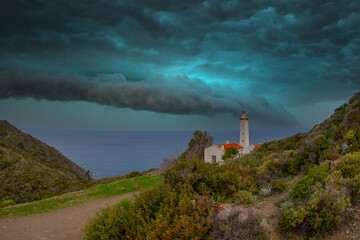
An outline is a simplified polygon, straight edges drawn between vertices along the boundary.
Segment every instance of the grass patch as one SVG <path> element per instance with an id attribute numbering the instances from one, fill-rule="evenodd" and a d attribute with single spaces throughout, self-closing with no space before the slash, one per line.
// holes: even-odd
<path id="1" fill-rule="evenodd" d="M 28 203 L 15 205 L 7 208 L 0 209 L 0 218 L 29 215 L 41 213 L 62 208 L 64 208 L 80 204 L 85 202 L 90 199 L 102 198 L 106 198 L 115 196 L 144 189 L 153 186 L 158 185 L 163 183 L 163 178 L 159 176 L 144 176 L 140 177 L 122 180 L 115 182 L 101 185 L 89 188 L 89 189 L 77 192 L 64 194 L 56 197 Z"/>

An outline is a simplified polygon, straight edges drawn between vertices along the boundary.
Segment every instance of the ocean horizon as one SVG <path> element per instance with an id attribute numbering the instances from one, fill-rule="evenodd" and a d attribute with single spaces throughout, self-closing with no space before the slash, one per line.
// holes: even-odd
<path id="1" fill-rule="evenodd" d="M 71 130 L 40 128 L 20 127 L 21 130 L 57 149 L 65 156 L 83 168 L 92 171 L 95 179 L 127 174 L 133 171 L 145 171 L 154 168 L 159 168 L 164 158 L 170 158 L 175 156 L 186 150 L 188 143 L 193 135 L 194 131 L 136 131 L 82 130 Z M 290 136 L 300 132 L 305 132 L 309 130 L 304 128 L 292 128 L 290 129 L 250 130 L 250 144 L 262 143 Z M 227 130 L 221 131 L 208 131 L 209 135 L 214 136 L 214 144 L 221 144 L 228 140 L 231 142 L 239 142 L 239 130 Z"/>

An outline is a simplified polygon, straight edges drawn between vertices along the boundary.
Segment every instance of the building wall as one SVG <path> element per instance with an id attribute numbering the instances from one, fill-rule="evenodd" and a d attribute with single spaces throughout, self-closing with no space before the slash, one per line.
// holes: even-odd
<path id="1" fill-rule="evenodd" d="M 249 146 L 245 148 L 244 148 L 243 152 L 244 150 L 244 154 L 248 154 L 254 150 L 255 146 L 254 145 L 250 145 L 252 146 Z"/>
<path id="2" fill-rule="evenodd" d="M 244 154 L 244 149 L 240 149 L 238 150 L 239 152 L 237 158 L 239 158 L 243 156 Z"/>
<path id="3" fill-rule="evenodd" d="M 212 162 L 212 156 L 216 156 L 216 162 L 223 162 L 223 160 L 221 159 L 225 151 L 220 148 L 216 145 L 213 145 L 205 149 L 204 152 L 204 158 L 205 162 Z"/>

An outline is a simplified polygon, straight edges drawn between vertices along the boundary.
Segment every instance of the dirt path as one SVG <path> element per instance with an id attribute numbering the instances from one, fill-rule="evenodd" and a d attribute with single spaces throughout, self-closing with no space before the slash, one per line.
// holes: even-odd
<path id="1" fill-rule="evenodd" d="M 132 198 L 137 192 L 133 192 L 131 193 L 125 194 L 110 198 L 97 200 L 92 200 L 83 204 L 72 207 L 57 210 L 44 213 L 21 217 L 0 219 L 0 240 L 55 240 L 78 240 L 83 239 L 84 235 L 81 229 L 86 226 L 89 217 L 94 217 L 99 210 L 106 207 L 108 205 L 112 205 L 125 198 Z"/>
<path id="2" fill-rule="evenodd" d="M 259 204 L 254 207 L 258 210 L 257 211 L 261 216 L 264 221 L 265 219 L 266 229 L 266 233 L 267 237 L 271 240 L 279 240 L 282 238 L 281 237 L 277 230 L 278 226 L 278 221 L 280 217 L 281 213 L 280 209 L 274 205 L 282 199 L 288 196 L 287 192 L 284 193 L 278 194 L 270 197 L 265 201 L 260 202 Z"/>

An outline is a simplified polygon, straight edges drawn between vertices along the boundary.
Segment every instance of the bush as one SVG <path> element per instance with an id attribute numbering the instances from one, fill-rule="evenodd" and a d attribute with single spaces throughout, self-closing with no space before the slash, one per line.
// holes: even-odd
<path id="1" fill-rule="evenodd" d="M 358 204 L 358 203 L 360 199 L 360 174 L 355 177 L 349 180 L 348 184 L 348 188 L 351 198 L 351 200 L 354 205 Z"/>
<path id="2" fill-rule="evenodd" d="M 333 230 L 341 221 L 343 217 L 345 210 L 350 204 L 349 194 L 345 186 L 345 182 L 341 175 L 334 173 L 336 174 L 329 175 L 326 180 L 325 188 L 320 184 L 316 184 L 314 191 L 311 196 L 306 206 L 307 212 L 308 210 L 309 223 L 312 230 L 318 233 L 322 233 L 326 231 Z"/>
<path id="3" fill-rule="evenodd" d="M 88 225 L 84 228 L 85 234 L 85 239 L 93 240 L 102 239 L 126 239 L 127 233 L 129 233 L 132 226 L 136 226 L 139 222 L 138 223 L 138 218 L 134 218 L 135 212 L 134 208 L 132 203 L 126 199 L 117 204 L 112 207 L 105 208 L 99 213 L 97 213 L 96 217 L 90 220 Z"/>
<path id="4" fill-rule="evenodd" d="M 256 178 L 257 170 L 254 168 L 244 167 L 239 164 L 233 163 L 225 165 L 218 165 L 204 162 L 203 160 L 195 159 L 192 160 L 177 162 L 172 168 L 167 170 L 164 174 L 165 182 L 176 189 L 181 189 L 184 184 L 188 185 L 197 193 L 203 195 L 207 194 L 218 195 L 216 199 L 220 196 L 227 198 L 234 198 L 236 194 L 239 190 L 246 190 L 252 192 L 257 192 Z"/>
<path id="5" fill-rule="evenodd" d="M 347 144 L 350 145 L 356 142 L 357 141 L 354 130 L 352 129 L 351 129 L 345 134 L 344 138 Z"/>
<path id="6" fill-rule="evenodd" d="M 272 185 L 272 189 L 279 192 L 283 192 L 287 190 L 288 186 L 287 188 L 286 182 L 285 184 L 282 180 L 272 180 L 270 184 Z"/>
<path id="7" fill-rule="evenodd" d="M 307 212 L 304 207 L 297 207 L 295 208 L 287 208 L 282 214 L 279 223 L 279 227 L 280 231 L 284 233 L 291 232 L 293 231 L 293 229 L 299 226 L 303 223 L 306 216 Z"/>
<path id="8" fill-rule="evenodd" d="M 239 153 L 238 149 L 235 148 L 235 147 L 231 147 L 227 149 L 226 148 L 224 155 L 222 157 L 223 160 L 229 160 L 235 158 L 238 154 Z"/>
<path id="9" fill-rule="evenodd" d="M 272 190 L 272 186 L 270 185 L 267 185 L 263 186 L 260 190 L 259 195 L 266 196 L 271 194 Z"/>
<path id="10" fill-rule="evenodd" d="M 90 220 L 89 224 L 85 228 L 85 239 L 208 239 L 212 221 L 212 213 L 217 206 L 212 204 L 207 198 L 195 198 L 192 194 L 189 186 L 185 186 L 179 193 L 167 186 L 162 185 L 154 188 L 143 193 L 136 197 L 133 203 L 127 200 L 124 200 L 118 204 L 105 209 L 94 218 Z"/>
<path id="11" fill-rule="evenodd" d="M 137 177 L 142 175 L 143 174 L 137 171 L 132 171 L 134 172 L 129 172 L 131 173 L 127 174 L 125 178 L 132 178 Z"/>
<path id="12" fill-rule="evenodd" d="M 240 163 L 242 166 L 247 167 L 257 167 L 261 166 L 262 162 L 263 154 L 257 153 L 255 148 L 255 151 L 250 154 L 247 154 L 240 158 L 234 160 L 233 162 L 236 163 Z"/>
<path id="13" fill-rule="evenodd" d="M 342 175 L 346 178 L 352 178 L 359 174 L 360 174 L 360 152 L 358 152 L 356 153 L 350 154 L 346 154 L 344 160 L 337 164 L 336 169 L 341 171 Z"/>
<path id="14" fill-rule="evenodd" d="M 346 187 L 346 180 L 341 176 L 340 172 L 335 172 L 330 175 L 329 174 L 323 182 L 321 178 L 309 185 L 307 190 L 310 194 L 306 201 L 293 203 L 287 203 L 287 207 L 284 208 L 279 223 L 280 230 L 284 233 L 291 233 L 302 226 L 310 235 L 317 234 L 321 234 L 324 232 L 332 230 L 344 219 L 346 207 L 350 206 L 350 202 L 349 193 Z M 296 203 L 301 206 L 294 207 Z M 313 171 L 310 175 L 315 173 Z M 301 185 L 305 186 L 306 184 Z"/>
<path id="15" fill-rule="evenodd" d="M 286 173 L 290 174 L 294 174 L 293 175 L 299 172 L 304 164 L 304 160 L 297 156 L 295 157 L 291 157 L 286 163 Z"/>
<path id="16" fill-rule="evenodd" d="M 360 152 L 355 153 L 351 154 L 346 154 L 344 160 L 337 164 L 336 166 L 336 170 L 340 171 L 343 177 L 348 178 L 347 185 L 347 187 L 349 191 L 351 199 L 351 202 L 355 205 L 357 204 L 360 199 Z"/>
<path id="17" fill-rule="evenodd" d="M 241 190 L 237 192 L 234 201 L 237 204 L 248 204 L 253 202 L 255 198 L 251 192 L 245 190 Z"/>
<path id="18" fill-rule="evenodd" d="M 253 213 L 250 209 L 245 209 L 240 211 L 238 208 L 230 208 L 220 212 L 214 217 L 213 222 L 214 220 L 213 229 L 211 235 L 212 239 L 219 240 L 229 240 L 233 239 L 250 240 L 263 240 L 267 239 L 264 233 L 264 230 L 261 226 L 261 222 L 260 218 Z"/>
<path id="19" fill-rule="evenodd" d="M 213 185 L 210 179 L 211 177 L 210 175 L 216 173 L 216 165 L 209 163 L 204 162 L 204 160 L 196 159 L 192 160 L 184 161 L 177 162 L 173 167 L 169 169 L 164 173 L 165 181 L 167 183 L 174 188 L 179 190 L 184 184 L 188 184 L 194 188 L 195 191 L 202 181 L 203 183 L 205 179 L 209 179 L 208 184 Z"/>
<path id="20" fill-rule="evenodd" d="M 308 175 L 307 175 L 301 179 L 294 185 L 290 194 L 292 197 L 297 199 L 302 200 L 309 196 L 311 188 L 314 184 L 314 183 L 318 181 L 323 182 L 329 174 L 329 164 L 326 162 L 319 166 L 311 168 Z"/>
<path id="21" fill-rule="evenodd" d="M 42 199 L 49 198 L 60 194 L 55 192 L 54 192 L 50 190 L 43 190 L 39 192 L 40 198 Z"/>
<path id="22" fill-rule="evenodd" d="M 9 206 L 17 204 L 16 203 L 14 200 L 10 199 L 6 200 L 3 200 L 0 204 L 0 208 L 3 208 Z"/>

